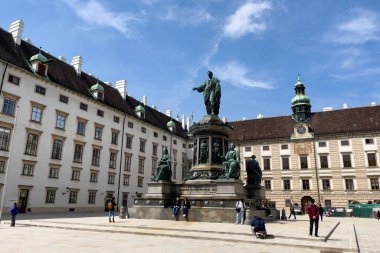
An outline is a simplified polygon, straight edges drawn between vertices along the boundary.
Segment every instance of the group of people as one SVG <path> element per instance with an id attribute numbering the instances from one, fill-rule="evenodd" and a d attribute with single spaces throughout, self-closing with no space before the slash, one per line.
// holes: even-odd
<path id="1" fill-rule="evenodd" d="M 183 205 L 181 205 L 181 201 L 180 201 L 179 197 L 177 197 L 173 205 L 173 212 L 172 216 L 177 218 L 178 220 L 178 216 L 180 212 L 181 206 L 182 206 L 183 217 L 188 218 L 189 209 L 191 209 L 191 204 L 188 198 L 186 196 L 183 202 Z"/>

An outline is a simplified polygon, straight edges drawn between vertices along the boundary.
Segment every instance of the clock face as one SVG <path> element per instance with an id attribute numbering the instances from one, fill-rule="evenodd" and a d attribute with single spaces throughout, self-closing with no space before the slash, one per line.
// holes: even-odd
<path id="1" fill-rule="evenodd" d="M 300 134 L 304 134 L 306 131 L 306 130 L 305 126 L 302 125 L 297 128 L 297 132 Z"/>

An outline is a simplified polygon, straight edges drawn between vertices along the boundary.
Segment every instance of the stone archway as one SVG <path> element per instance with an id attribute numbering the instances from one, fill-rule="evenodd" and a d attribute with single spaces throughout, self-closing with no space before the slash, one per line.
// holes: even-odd
<path id="1" fill-rule="evenodd" d="M 301 198 L 301 206 L 303 214 L 306 214 L 306 207 L 307 207 L 310 202 L 311 204 L 312 197 L 308 196 L 305 196 Z"/>

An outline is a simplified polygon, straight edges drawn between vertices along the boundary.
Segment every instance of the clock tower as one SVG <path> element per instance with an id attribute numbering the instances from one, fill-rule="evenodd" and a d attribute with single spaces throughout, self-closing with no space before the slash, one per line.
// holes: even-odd
<path id="1" fill-rule="evenodd" d="M 295 91 L 296 95 L 295 96 L 292 100 L 292 113 L 293 111 L 292 118 L 297 122 L 303 122 L 309 119 L 311 115 L 311 108 L 310 99 L 309 97 L 305 95 L 305 87 L 301 80 L 300 81 L 300 76 L 298 73 L 298 80 L 296 84 L 295 85 Z"/>

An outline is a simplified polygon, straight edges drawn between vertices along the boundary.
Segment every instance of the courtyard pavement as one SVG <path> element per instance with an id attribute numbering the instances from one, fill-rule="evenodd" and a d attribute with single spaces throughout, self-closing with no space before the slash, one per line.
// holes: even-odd
<path id="1" fill-rule="evenodd" d="M 194 252 L 234 252 L 238 251 L 253 252 L 289 252 L 293 253 L 302 252 L 380 252 L 380 241 L 378 240 L 380 228 L 380 221 L 372 219 L 326 217 L 320 224 L 319 237 L 312 237 L 308 235 L 308 219 L 306 215 L 298 216 L 296 220 L 291 219 L 284 222 L 277 221 L 267 222 L 266 225 L 269 236 L 264 240 L 254 238 L 249 225 L 237 225 L 225 223 L 216 223 L 137 219 L 120 219 L 115 216 L 115 223 L 109 223 L 107 213 L 73 213 L 31 214 L 19 214 L 15 227 L 10 227 L 9 215 L 3 215 L 4 220 L 0 223 L 0 252 L 43 252 L 65 252 L 69 253 L 94 252 L 132 252 L 136 253 L 145 252 L 165 253 Z"/>

